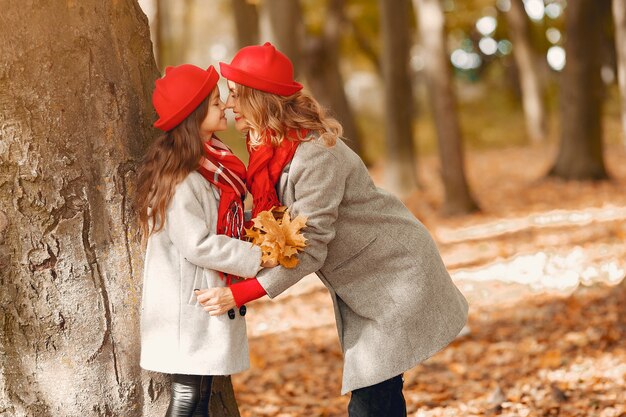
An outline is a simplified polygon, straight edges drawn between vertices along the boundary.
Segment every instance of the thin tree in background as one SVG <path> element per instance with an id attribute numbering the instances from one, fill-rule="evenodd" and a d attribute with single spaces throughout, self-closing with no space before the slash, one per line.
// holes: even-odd
<path id="1" fill-rule="evenodd" d="M 302 74 L 303 49 L 305 34 L 305 27 L 303 23 L 301 4 L 299 0 L 265 0 L 263 3 L 263 11 L 270 23 L 271 34 L 270 39 L 277 47 L 282 52 L 289 57 L 294 66 L 294 70 L 296 75 Z"/>
<path id="2" fill-rule="evenodd" d="M 565 31 L 566 35 L 565 46 L 567 61 L 561 77 L 560 109 L 561 115 L 561 140 L 556 162 L 548 174 L 565 179 L 579 180 L 607 178 L 603 157 L 603 141 L 601 117 L 604 88 L 600 73 L 602 45 L 604 37 L 603 31 L 610 19 L 610 10 L 611 0 L 578 0 L 568 2 L 565 14 Z"/>
<path id="3" fill-rule="evenodd" d="M 180 48 L 173 48 L 174 41 L 173 30 L 173 20 L 168 0 L 154 0 L 156 8 L 156 21 L 152 22 L 151 30 L 157 34 L 158 40 L 158 50 L 157 54 L 159 58 L 159 68 L 164 69 L 165 66 L 170 65 L 178 60 L 177 54 Z"/>
<path id="4" fill-rule="evenodd" d="M 237 44 L 239 49 L 245 46 L 258 44 L 260 39 L 259 30 L 259 13 L 256 5 L 247 0 L 231 0 L 237 34 Z"/>
<path id="5" fill-rule="evenodd" d="M 400 195 L 407 195 L 417 188 L 416 167 L 412 125 L 413 117 L 413 100 L 409 64 L 410 31 L 409 26 L 409 0 L 378 0 L 381 22 L 381 37 L 382 51 L 380 56 L 384 87 L 385 129 L 386 147 L 388 164 L 385 171 L 386 175 L 385 181 L 387 188 Z"/>
<path id="6" fill-rule="evenodd" d="M 621 115 L 623 130 L 623 141 L 626 146 L 626 3 L 622 0 L 613 0 L 613 13 L 615 28 L 615 37 L 617 58 L 618 78 L 621 96 Z"/>
<path id="7" fill-rule="evenodd" d="M 514 46 L 513 53 L 518 70 L 527 132 L 531 142 L 536 143 L 543 142 L 546 137 L 547 124 L 546 119 L 546 111 L 539 74 L 536 55 L 532 47 L 530 37 L 530 21 L 524 7 L 523 0 L 510 0 L 510 10 L 506 14 L 510 36 Z"/>
<path id="8" fill-rule="evenodd" d="M 421 36 L 421 40 L 425 53 L 425 69 L 430 100 L 437 133 L 442 176 L 445 192 L 443 211 L 450 215 L 467 213 L 474 211 L 478 208 L 470 193 L 465 174 L 463 144 L 458 115 L 456 98 L 447 50 L 446 40 L 445 17 L 439 0 L 413 0 Z"/>
<path id="9" fill-rule="evenodd" d="M 331 115 L 337 118 L 344 128 L 344 135 L 347 145 L 363 158 L 362 141 L 352 110 L 345 91 L 343 77 L 340 70 L 340 55 L 339 51 L 342 31 L 344 0 L 330 0 L 327 5 L 322 33 L 318 36 L 306 32 L 299 0 L 288 0 L 289 7 L 284 7 L 284 0 L 270 0 L 265 2 L 264 13 L 269 14 L 274 44 L 294 62 L 294 70 L 301 70 L 300 75 L 306 76 L 308 86 L 317 100 L 325 107 L 330 110 Z M 285 19 L 290 21 L 289 25 L 282 24 Z"/>
<path id="10" fill-rule="evenodd" d="M 155 52 L 158 57 L 158 62 L 159 68 L 163 69 L 168 66 L 181 64 L 187 62 L 187 53 L 194 42 L 193 31 L 193 24 L 195 5 L 195 0 L 182 0 L 174 2 L 166 0 L 154 0 L 153 6 L 156 10 L 153 20 L 151 22 L 151 32 L 153 32 L 153 40 L 156 39 Z M 180 21 L 178 19 L 179 15 L 173 11 L 178 8 L 181 8 Z M 177 26 L 181 32 L 175 31 Z M 149 0 L 142 0 L 144 2 Z"/>
<path id="11" fill-rule="evenodd" d="M 322 105 L 330 109 L 333 116 L 337 118 L 343 126 L 346 143 L 353 150 L 363 158 L 362 139 L 353 113 L 344 88 L 344 79 L 340 70 L 340 53 L 341 37 L 345 19 L 343 13 L 346 0 L 328 0 L 322 33 L 318 36 L 308 35 L 306 41 L 306 54 L 305 69 L 308 83 L 313 93 Z"/>

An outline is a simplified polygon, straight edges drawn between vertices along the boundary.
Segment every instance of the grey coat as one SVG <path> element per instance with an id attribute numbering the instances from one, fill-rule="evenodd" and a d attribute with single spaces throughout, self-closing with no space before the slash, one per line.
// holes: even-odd
<path id="1" fill-rule="evenodd" d="M 334 304 L 336 323 L 344 356 L 342 394 L 383 381 L 406 371 L 448 345 L 465 325 L 469 306 L 449 276 L 434 242 L 426 229 L 397 198 L 375 187 L 362 160 L 340 140 L 334 147 L 327 147 L 318 139 L 300 144 L 288 169 L 283 172 L 278 184 L 278 194 L 282 203 L 290 207 L 294 216 L 299 214 L 309 217 L 304 235 L 309 240 L 305 251 L 299 254 L 300 262 L 294 270 L 278 267 L 261 271 L 258 280 L 270 297 L 275 297 L 310 273 L 316 273 L 329 290 Z"/>
<path id="2" fill-rule="evenodd" d="M 211 316 L 199 305 L 193 292 L 194 288 L 222 287 L 226 285 L 216 271 L 220 271 L 244 277 L 254 277 L 260 269 L 261 250 L 250 243 L 216 234 L 218 199 L 217 191 L 198 172 L 192 172 L 177 188 L 167 209 L 164 229 L 150 236 L 145 255 L 141 317 L 141 367 L 152 371 L 202 375 L 229 375 L 249 368 L 249 356 L 245 320 L 238 313 L 233 321 L 227 315 Z"/>

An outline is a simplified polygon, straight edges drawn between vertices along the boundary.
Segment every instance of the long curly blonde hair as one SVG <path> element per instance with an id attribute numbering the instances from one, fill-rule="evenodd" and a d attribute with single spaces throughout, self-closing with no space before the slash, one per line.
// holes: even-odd
<path id="1" fill-rule="evenodd" d="M 343 133 L 343 128 L 337 120 L 327 115 L 326 110 L 308 93 L 301 91 L 289 96 L 282 96 L 257 90 L 237 83 L 237 94 L 239 98 L 239 110 L 246 118 L 251 130 L 249 140 L 249 145 L 254 148 L 264 143 L 263 132 L 269 132 L 271 143 L 275 146 L 280 145 L 285 137 L 288 130 L 293 129 L 297 131 L 303 129 L 318 133 L 321 138 L 328 147 L 334 146 L 337 140 Z"/>

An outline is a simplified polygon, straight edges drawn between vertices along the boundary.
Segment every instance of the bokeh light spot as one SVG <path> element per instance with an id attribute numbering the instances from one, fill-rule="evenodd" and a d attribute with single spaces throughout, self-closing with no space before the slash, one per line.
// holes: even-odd
<path id="1" fill-rule="evenodd" d="M 547 61 L 551 68 L 557 71 L 561 71 L 565 67 L 566 61 L 566 55 L 565 51 L 562 47 L 558 46 L 552 46 L 547 53 Z"/>

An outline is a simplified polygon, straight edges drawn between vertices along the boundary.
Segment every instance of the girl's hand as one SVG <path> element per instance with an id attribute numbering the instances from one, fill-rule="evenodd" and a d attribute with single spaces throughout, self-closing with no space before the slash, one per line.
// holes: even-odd
<path id="1" fill-rule="evenodd" d="M 277 261 L 269 260 L 267 261 L 263 261 L 260 265 L 264 268 L 272 268 L 277 266 L 278 264 L 278 262 Z"/>
<path id="2" fill-rule="evenodd" d="M 216 287 L 207 289 L 195 290 L 195 293 L 198 301 L 211 316 L 218 316 L 226 313 L 231 309 L 237 308 L 231 289 L 227 287 Z"/>

